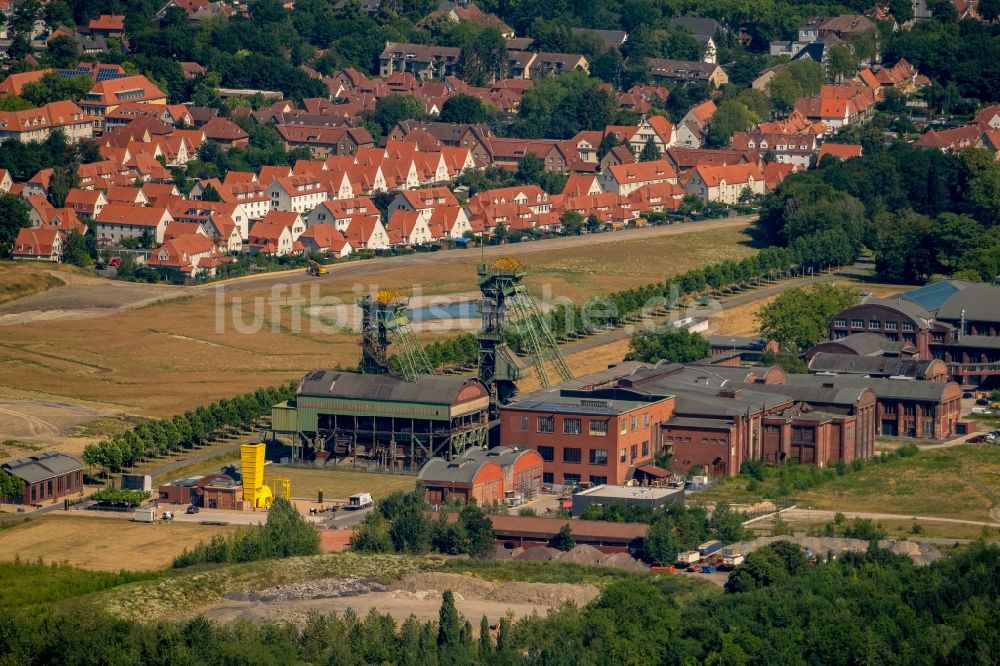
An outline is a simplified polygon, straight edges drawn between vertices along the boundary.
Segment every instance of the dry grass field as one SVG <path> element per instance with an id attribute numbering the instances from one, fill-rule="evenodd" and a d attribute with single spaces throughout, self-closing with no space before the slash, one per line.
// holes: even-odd
<path id="1" fill-rule="evenodd" d="M 131 522 L 127 514 L 107 516 L 50 515 L 35 518 L 0 533 L 0 560 L 10 560 L 18 556 L 22 559 L 35 560 L 40 557 L 46 562 L 63 562 L 89 569 L 112 571 L 125 570 L 143 571 L 167 567 L 182 550 L 200 540 L 209 540 L 213 535 L 229 532 L 237 528 L 230 526 L 207 526 L 194 523 L 171 522 L 167 523 L 143 524 Z"/>
<path id="2" fill-rule="evenodd" d="M 45 262 L 18 262 L 2 261 L 0 265 L 0 303 L 2 303 L 64 285 L 69 275 L 84 272 L 71 266 L 67 266 Z M 61 272 L 62 276 L 56 274 Z"/>
<path id="3" fill-rule="evenodd" d="M 218 304 L 214 287 L 197 291 L 197 296 L 114 312 L 114 316 L 90 316 L 78 319 L 32 320 L 4 325 L 0 339 L 0 394 L 28 392 L 30 399 L 86 405 L 109 414 L 170 415 L 219 398 L 299 378 L 304 370 L 317 366 L 351 365 L 358 360 L 356 334 L 343 328 L 329 333 L 311 325 L 307 312 L 313 294 L 353 304 L 356 284 L 404 287 L 420 286 L 424 294 L 467 293 L 475 289 L 475 269 L 480 253 L 455 251 L 412 267 L 380 268 L 377 261 L 364 262 L 365 276 L 340 280 L 336 268 L 324 280 L 302 283 L 301 301 L 288 300 L 286 292 L 261 307 L 262 328 L 252 333 L 239 332 L 234 325 L 235 295 L 243 299 L 244 322 L 250 322 L 254 298 L 270 296 L 272 287 L 248 281 L 228 286 L 231 295 Z M 537 296 L 579 298 L 644 284 L 697 265 L 753 253 L 742 226 L 724 228 L 680 230 L 676 235 L 630 238 L 628 231 L 609 236 L 604 242 L 546 251 L 544 242 L 509 247 L 509 254 L 521 255 L 529 270 L 528 285 Z M 302 327 L 295 327 L 295 317 L 301 317 Z"/>

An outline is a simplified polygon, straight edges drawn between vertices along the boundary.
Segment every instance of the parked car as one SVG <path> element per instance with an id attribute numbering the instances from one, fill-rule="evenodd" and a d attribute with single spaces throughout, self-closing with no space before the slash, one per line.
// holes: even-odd
<path id="1" fill-rule="evenodd" d="M 187 515 L 188 514 L 195 514 L 199 513 L 200 509 L 198 506 L 194 505 L 190 505 L 186 510 Z"/>
<path id="2" fill-rule="evenodd" d="M 970 391 L 967 391 L 963 392 L 963 399 L 968 399 L 973 398 L 975 397 L 975 393 Z"/>
<path id="3" fill-rule="evenodd" d="M 976 405 L 982 406 L 986 406 L 990 405 L 990 400 L 987 398 L 978 398 L 980 399 L 976 400 Z"/>
<path id="4" fill-rule="evenodd" d="M 977 444 L 986 443 L 992 440 L 988 439 L 986 434 L 981 434 L 973 437 L 968 440 L 967 439 L 967 443 L 972 444 Z"/>

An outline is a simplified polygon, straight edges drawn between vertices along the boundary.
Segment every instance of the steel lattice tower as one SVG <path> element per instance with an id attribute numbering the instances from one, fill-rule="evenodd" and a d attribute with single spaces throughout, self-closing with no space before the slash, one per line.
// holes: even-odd
<path id="1" fill-rule="evenodd" d="M 362 358 L 360 369 L 362 373 L 371 374 L 391 373 L 401 375 L 406 381 L 415 381 L 417 374 L 433 374 L 434 370 L 411 328 L 407 313 L 408 299 L 403 292 L 393 289 L 383 289 L 373 294 L 359 299 L 358 304 L 363 312 L 361 335 Z M 388 350 L 390 344 L 394 346 L 395 356 L 390 357 Z M 393 359 L 398 367 L 393 367 Z"/>
<path id="2" fill-rule="evenodd" d="M 520 334 L 540 385 L 545 387 L 551 384 L 546 365 L 550 363 L 561 381 L 572 379 L 572 373 L 561 353 L 557 343 L 538 307 L 523 282 L 526 271 L 521 263 L 513 257 L 503 257 L 490 264 L 481 264 L 478 269 L 479 284 L 482 294 L 481 312 L 482 326 L 478 337 L 479 347 L 478 370 L 480 379 L 489 386 L 496 404 L 505 404 L 516 392 L 516 381 L 522 378 L 526 364 L 506 345 L 505 335 L 509 330 Z"/>

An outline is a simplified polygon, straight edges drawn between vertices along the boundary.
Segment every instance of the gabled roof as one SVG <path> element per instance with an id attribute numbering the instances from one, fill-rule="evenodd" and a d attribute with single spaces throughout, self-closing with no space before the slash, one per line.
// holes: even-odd
<path id="1" fill-rule="evenodd" d="M 619 183 L 629 183 L 676 178 L 677 174 L 670 163 L 665 160 L 655 160 L 653 161 L 641 162 L 609 166 L 608 170 L 613 178 Z"/>
<path id="2" fill-rule="evenodd" d="M 862 156 L 862 146 L 858 144 L 848 144 L 824 143 L 820 148 L 817 158 L 817 164 L 821 164 L 824 156 L 829 155 L 845 160 Z"/>
<path id="3" fill-rule="evenodd" d="M 39 454 L 14 460 L 4 464 L 0 468 L 7 472 L 16 476 L 26 483 L 31 484 L 38 483 L 58 476 L 83 470 L 83 465 L 77 460 L 65 454 L 57 452 L 45 452 Z"/>
<path id="4" fill-rule="evenodd" d="M 94 218 L 98 223 L 156 227 L 167 217 L 169 222 L 170 215 L 165 207 L 147 207 L 117 203 L 110 203 Z"/>
<path id="5" fill-rule="evenodd" d="M 44 226 L 39 228 L 21 228 L 13 244 L 12 255 L 17 256 L 50 256 L 53 252 L 54 246 L 59 238 L 60 231 L 55 228 Z"/>

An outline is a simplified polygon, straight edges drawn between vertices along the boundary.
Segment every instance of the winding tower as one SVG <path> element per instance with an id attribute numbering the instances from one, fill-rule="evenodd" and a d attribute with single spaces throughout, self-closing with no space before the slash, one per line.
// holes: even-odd
<path id="1" fill-rule="evenodd" d="M 548 387 L 551 383 L 548 370 L 550 364 L 560 381 L 572 380 L 572 374 L 540 310 L 524 283 L 526 271 L 520 261 L 513 257 L 502 257 L 489 264 L 480 264 L 478 271 L 479 286 L 482 294 L 481 311 L 482 325 L 479 333 L 478 376 L 490 388 L 492 400 L 496 406 L 507 403 L 517 393 L 516 382 L 523 377 L 527 365 L 507 344 L 505 335 L 509 332 L 519 335 L 541 387 Z"/>
<path id="2" fill-rule="evenodd" d="M 400 376 L 407 381 L 414 382 L 419 374 L 434 374 L 434 369 L 416 338 L 407 315 L 408 298 L 402 291 L 395 289 L 380 289 L 375 294 L 366 296 L 357 301 L 363 312 L 361 335 L 362 356 L 360 369 L 363 374 L 391 374 Z M 394 345 L 394 355 L 389 355 L 389 345 Z"/>

